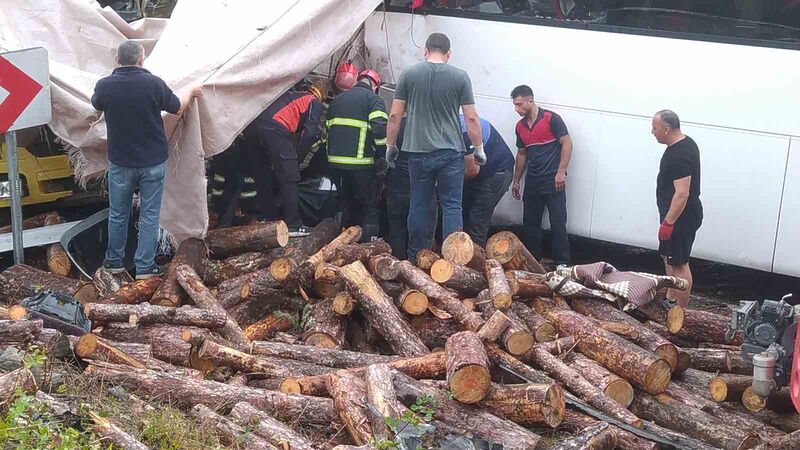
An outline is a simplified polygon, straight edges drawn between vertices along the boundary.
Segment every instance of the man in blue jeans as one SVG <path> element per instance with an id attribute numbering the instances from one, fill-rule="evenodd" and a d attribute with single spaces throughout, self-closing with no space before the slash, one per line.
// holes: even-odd
<path id="1" fill-rule="evenodd" d="M 402 116 L 407 112 L 407 120 L 403 140 L 403 151 L 409 153 L 408 165 L 411 193 L 408 221 L 409 240 L 407 259 L 415 261 L 417 252 L 423 248 L 431 248 L 433 240 L 430 222 L 436 219 L 429 214 L 430 202 L 436 188 L 442 209 L 443 223 L 443 237 L 462 228 L 462 194 L 464 179 L 464 144 L 461 133 L 459 109 L 463 111 L 469 137 L 473 147 L 476 163 L 482 165 L 487 161 L 483 148 L 479 119 L 475 108 L 471 82 L 466 72 L 447 64 L 450 57 L 450 39 L 442 33 L 432 33 L 426 41 L 424 54 L 426 61 L 412 66 L 403 71 L 398 81 L 387 125 L 387 162 L 393 169 L 400 152 L 396 144 Z"/>
<path id="2" fill-rule="evenodd" d="M 109 174 L 109 195 L 108 246 L 103 267 L 115 274 L 126 271 L 123 260 L 129 220 L 132 207 L 134 191 L 138 188 L 140 200 L 139 235 L 137 249 L 135 255 L 136 279 L 144 279 L 163 274 L 163 269 L 154 262 L 158 243 L 160 210 L 168 155 L 167 140 L 160 111 L 181 115 L 193 98 L 202 95 L 200 86 L 188 90 L 179 99 L 164 81 L 143 68 L 144 48 L 136 41 L 127 41 L 119 46 L 116 59 L 118 66 L 111 75 L 98 81 L 91 100 L 94 108 L 104 113 L 108 137 Z"/>

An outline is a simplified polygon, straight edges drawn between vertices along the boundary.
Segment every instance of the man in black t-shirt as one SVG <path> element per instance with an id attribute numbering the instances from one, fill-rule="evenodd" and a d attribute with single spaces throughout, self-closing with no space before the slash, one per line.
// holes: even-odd
<path id="1" fill-rule="evenodd" d="M 664 260 L 667 274 L 686 279 L 689 283 L 689 289 L 682 291 L 670 289 L 667 293 L 667 301 L 677 301 L 678 305 L 684 307 L 688 306 L 693 277 L 688 263 L 696 232 L 702 224 L 703 210 L 700 195 L 701 167 L 698 147 L 694 140 L 681 132 L 679 117 L 671 110 L 663 110 L 655 114 L 652 120 L 652 133 L 659 143 L 668 145 L 661 159 L 656 186 L 656 198 L 661 223 L 658 232 L 659 252 Z"/>

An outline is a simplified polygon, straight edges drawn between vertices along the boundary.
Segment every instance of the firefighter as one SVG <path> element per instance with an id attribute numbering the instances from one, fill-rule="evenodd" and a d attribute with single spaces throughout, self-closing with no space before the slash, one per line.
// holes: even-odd
<path id="1" fill-rule="evenodd" d="M 248 160 L 253 171 L 257 192 L 256 197 L 262 220 L 284 220 L 293 236 L 301 235 L 307 231 L 302 224 L 299 212 L 299 197 L 298 184 L 300 180 L 298 156 L 308 154 L 312 145 L 319 139 L 322 95 L 317 87 L 310 86 L 307 91 L 290 90 L 280 96 L 244 130 Z M 279 192 L 278 201 L 275 197 L 275 189 Z M 279 212 L 278 204 L 282 209 L 282 216 Z"/>
<path id="2" fill-rule="evenodd" d="M 246 157 L 245 147 L 241 135 L 239 135 L 229 149 L 211 158 L 209 175 L 211 191 L 211 209 L 217 216 L 217 227 L 224 227 L 235 224 L 234 212 L 239 208 L 246 214 L 251 214 L 255 212 L 253 203 L 257 194 L 255 182 Z"/>
<path id="3" fill-rule="evenodd" d="M 373 70 L 364 70 L 359 74 L 357 83 L 353 88 L 340 94 L 331 104 L 328 114 L 328 159 L 332 179 L 337 188 L 337 193 L 339 201 L 340 225 L 345 226 L 360 224 L 363 231 L 362 238 L 366 243 L 379 235 L 379 209 L 378 205 L 379 191 L 378 175 L 382 177 L 386 170 L 384 158 L 386 142 L 386 125 L 388 118 L 384 102 L 377 93 L 381 82 L 380 76 Z"/>

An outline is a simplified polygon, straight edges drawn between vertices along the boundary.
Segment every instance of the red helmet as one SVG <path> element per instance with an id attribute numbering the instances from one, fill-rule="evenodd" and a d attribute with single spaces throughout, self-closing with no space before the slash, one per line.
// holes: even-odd
<path id="1" fill-rule="evenodd" d="M 375 71 L 371 69 L 364 69 L 358 76 L 359 81 L 364 78 L 370 78 L 377 86 L 378 89 L 381 84 L 381 79 L 379 74 Z"/>
<path id="2" fill-rule="evenodd" d="M 355 84 L 357 80 L 357 76 L 358 72 L 356 66 L 350 62 L 341 62 L 337 68 L 336 76 L 334 81 L 337 88 L 343 91 L 351 89 Z"/>

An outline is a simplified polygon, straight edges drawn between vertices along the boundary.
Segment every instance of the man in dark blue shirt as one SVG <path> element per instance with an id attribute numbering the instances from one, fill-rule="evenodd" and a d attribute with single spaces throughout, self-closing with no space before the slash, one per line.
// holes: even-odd
<path id="1" fill-rule="evenodd" d="M 193 98 L 202 94 L 200 86 L 190 89 L 179 99 L 164 81 L 143 68 L 144 48 L 136 41 L 127 41 L 119 46 L 116 59 L 118 66 L 111 75 L 98 81 L 92 99 L 92 106 L 104 114 L 107 131 L 109 166 L 108 176 L 109 194 L 108 246 L 103 267 L 113 273 L 119 273 L 126 270 L 123 260 L 129 219 L 132 207 L 134 191 L 139 188 L 140 210 L 138 244 L 134 259 L 137 279 L 144 279 L 159 275 L 164 272 L 154 261 L 158 242 L 160 210 L 168 155 L 168 144 L 160 111 L 165 111 L 172 114 L 182 114 Z"/>
<path id="2" fill-rule="evenodd" d="M 508 189 L 512 181 L 514 170 L 514 157 L 510 149 L 499 133 L 491 123 L 481 118 L 482 139 L 487 160 L 484 166 L 476 164 L 471 154 L 465 158 L 465 179 L 462 205 L 464 217 L 464 229 L 474 242 L 483 247 L 485 245 L 494 210 Z M 469 139 L 463 115 L 461 115 L 461 126 L 465 144 L 469 149 Z"/>

